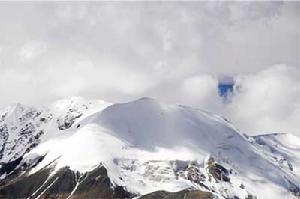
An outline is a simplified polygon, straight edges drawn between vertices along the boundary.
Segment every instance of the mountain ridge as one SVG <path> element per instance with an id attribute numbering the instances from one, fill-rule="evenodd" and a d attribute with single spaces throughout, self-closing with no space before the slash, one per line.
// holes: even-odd
<path id="1" fill-rule="evenodd" d="M 151 98 L 142 98 L 131 102 L 115 104 L 85 100 L 77 98 L 64 101 L 61 112 L 50 109 L 52 119 L 41 121 L 41 117 L 37 117 L 36 121 L 45 122 L 44 126 L 38 125 L 45 130 L 38 143 L 25 153 L 18 153 L 16 160 L 23 158 L 18 162 L 4 161 L 1 168 L 13 167 L 8 173 L 2 172 L 1 176 L 3 182 L 14 173 L 16 179 L 21 179 L 17 171 L 25 172 L 30 177 L 51 163 L 51 176 L 66 167 L 83 175 L 94 170 L 101 164 L 107 171 L 107 176 L 110 180 L 110 187 L 123 187 L 126 191 L 139 196 L 153 192 L 163 190 L 169 192 L 176 192 L 187 189 L 199 190 L 211 193 L 214 198 L 244 198 L 256 195 L 261 199 L 267 189 L 275 192 L 268 195 L 279 198 L 283 196 L 296 198 L 299 193 L 298 159 L 294 158 L 287 163 L 280 163 L 279 155 L 283 155 L 280 148 L 274 153 L 261 145 L 257 137 L 248 137 L 239 132 L 227 120 L 220 116 L 186 106 L 167 104 Z M 258 185 L 266 188 L 263 192 L 257 189 Z M 28 122 L 32 122 L 33 116 L 29 113 Z M 36 132 L 28 135 L 29 139 L 34 136 Z M 72 193 L 77 191 L 74 186 Z M 294 169 L 289 169 L 289 163 Z M 266 167 L 271 172 L 265 172 Z M 290 152 L 291 158 L 294 152 Z M 5 132 L 1 130 L 1 135 Z"/>

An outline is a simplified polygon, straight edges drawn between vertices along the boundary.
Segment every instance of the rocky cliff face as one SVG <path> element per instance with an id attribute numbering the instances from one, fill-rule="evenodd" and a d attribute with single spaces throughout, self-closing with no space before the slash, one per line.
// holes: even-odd
<path id="1" fill-rule="evenodd" d="M 41 142 L 41 137 L 45 132 L 46 127 L 49 122 L 53 118 L 52 114 L 45 110 L 39 109 L 18 104 L 7 108 L 0 111 L 0 144 L 1 148 L 0 153 L 0 162 L 6 162 L 15 160 L 21 157 L 26 153 L 36 146 Z"/>
<path id="2" fill-rule="evenodd" d="M 31 175 L 27 173 L 19 174 L 9 178 L 2 182 L 0 189 L 0 198 L 71 198 L 75 199 L 78 198 L 132 198 L 134 195 L 128 192 L 122 186 L 114 186 L 107 175 L 107 171 L 102 165 L 93 170 L 84 174 L 70 170 L 70 168 L 66 167 L 60 169 L 51 175 L 52 170 L 51 167 L 46 167 Z"/>

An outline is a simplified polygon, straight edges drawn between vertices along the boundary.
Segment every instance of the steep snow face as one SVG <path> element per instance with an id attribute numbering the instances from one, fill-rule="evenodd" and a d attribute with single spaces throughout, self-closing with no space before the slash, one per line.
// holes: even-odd
<path id="1" fill-rule="evenodd" d="M 195 149 L 200 148 L 196 145 L 202 144 L 201 148 L 205 151 L 212 151 L 210 147 L 216 147 L 221 141 L 226 143 L 229 140 L 237 140 L 242 143 L 246 141 L 225 122 L 222 118 L 186 107 L 180 106 L 163 104 L 155 100 L 148 98 L 144 98 L 136 101 L 124 104 L 116 104 L 106 109 L 99 115 L 95 117 L 92 123 L 100 124 L 114 132 L 116 136 L 129 142 L 132 146 L 149 150 L 152 150 L 156 147 L 171 148 L 177 146 L 187 146 L 191 147 L 195 146 Z"/>
<path id="2" fill-rule="evenodd" d="M 287 192 L 295 185 L 299 185 L 300 181 L 291 171 L 282 169 L 273 161 L 268 158 L 269 154 L 262 153 L 260 149 L 252 144 L 226 121 L 222 118 L 213 114 L 183 106 L 165 104 L 149 98 L 143 98 L 136 101 L 120 104 L 114 104 L 77 122 L 80 127 L 68 129 L 65 133 L 43 143 L 29 153 L 43 155 L 47 154 L 44 160 L 31 172 L 33 172 L 56 159 L 56 169 L 66 166 L 81 172 L 85 172 L 94 168 L 101 162 L 107 169 L 110 177 L 114 183 L 125 186 L 131 191 L 139 193 L 148 193 L 162 188 L 168 191 L 177 191 L 189 187 L 212 190 L 219 194 L 220 198 L 238 196 L 245 197 L 248 192 L 253 193 L 261 198 L 278 198 L 291 197 Z M 218 183 L 210 180 L 207 163 L 208 156 L 213 156 L 220 164 L 225 165 L 230 172 L 231 182 Z M 194 183 L 183 174 L 183 177 L 178 177 L 183 173 L 188 172 L 186 168 L 193 160 L 197 162 L 196 166 L 198 171 L 206 177 L 201 183 L 206 185 L 204 186 Z M 187 162 L 183 168 L 176 164 L 181 162 Z M 247 188 L 241 191 L 241 184 Z"/>
<path id="3" fill-rule="evenodd" d="M 283 134 L 272 134 L 262 135 L 251 137 L 250 136 L 250 140 L 254 146 L 261 150 L 262 153 L 281 168 L 287 171 L 291 171 L 294 174 L 300 179 L 300 138 L 296 136 L 290 134 L 286 134 L 282 133 Z"/>

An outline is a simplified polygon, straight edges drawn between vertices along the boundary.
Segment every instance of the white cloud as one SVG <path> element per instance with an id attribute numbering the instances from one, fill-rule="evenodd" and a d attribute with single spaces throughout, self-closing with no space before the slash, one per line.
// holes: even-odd
<path id="1" fill-rule="evenodd" d="M 187 101 L 186 103 L 198 105 L 204 106 L 205 108 L 206 104 L 218 101 L 217 90 L 217 83 L 218 83 L 216 79 L 209 75 L 200 75 L 198 76 L 193 76 L 188 78 L 183 81 L 181 90 L 184 97 Z"/>
<path id="2" fill-rule="evenodd" d="M 188 103 L 223 115 L 233 122 L 243 133 L 251 134 L 272 133 L 292 133 L 300 136 L 300 125 L 299 121 L 300 115 L 300 70 L 294 67 L 283 65 L 275 65 L 266 69 L 253 74 L 241 75 L 236 76 L 236 84 L 237 88 L 231 102 L 227 104 L 222 103 L 222 99 L 216 95 L 217 79 L 211 76 L 194 76 L 186 79 L 182 84 L 183 89 L 181 93 L 184 97 L 182 98 Z"/>
<path id="3" fill-rule="evenodd" d="M 28 42 L 21 47 L 19 54 L 20 55 L 20 59 L 24 61 L 28 61 L 33 59 L 40 55 L 41 54 L 46 50 L 46 44 L 41 42 L 35 41 L 31 42 Z"/>
<path id="4" fill-rule="evenodd" d="M 232 104 L 228 107 L 228 113 L 237 125 L 247 132 L 254 134 L 263 132 L 267 133 L 272 132 L 288 132 L 300 135 L 300 125 L 297 118 L 300 118 L 299 112 L 300 104 L 300 71 L 296 68 L 283 65 L 275 65 L 275 66 L 259 72 L 255 74 L 242 77 L 238 80 L 242 90 L 234 97 Z"/>
<path id="5" fill-rule="evenodd" d="M 191 105 L 223 114 L 234 121 L 237 125 L 249 132 L 260 131 L 279 131 L 288 130 L 294 132 L 298 130 L 297 119 L 299 112 L 299 97 L 297 88 L 298 83 L 297 69 L 293 72 L 282 66 L 266 68 L 279 63 L 299 67 L 299 35 L 300 29 L 299 2 L 180 2 L 176 3 L 170 2 L 127 3 L 117 2 L 20 2 L 16 3 L 0 2 L 0 94 L 0 107 L 15 102 L 31 104 L 41 103 L 63 97 L 78 95 L 89 98 L 99 98 L 110 101 L 124 101 L 144 96 L 156 97 L 167 101 Z M 236 75 L 243 88 L 230 106 L 222 104 L 217 95 L 217 78 L 221 74 Z M 250 124 L 249 120 L 255 120 L 255 125 Z"/>

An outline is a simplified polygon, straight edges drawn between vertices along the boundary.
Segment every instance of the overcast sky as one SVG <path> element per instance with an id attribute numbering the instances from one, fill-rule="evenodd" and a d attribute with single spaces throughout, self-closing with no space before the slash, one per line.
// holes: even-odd
<path id="1" fill-rule="evenodd" d="M 265 2 L 239 3 L 215 2 L 171 3 L 167 2 L 111 3 L 99 2 L 85 3 L 41 2 L 37 3 L 21 2 L 0 2 L 0 107 L 17 102 L 28 104 L 43 104 L 61 98 L 73 96 L 102 99 L 112 102 L 122 102 L 145 96 L 157 98 L 167 102 L 184 104 L 218 113 L 227 117 L 244 132 L 250 134 L 277 132 L 288 132 L 300 135 L 300 77 L 299 64 L 300 2 Z M 231 75 L 235 77 L 239 89 L 230 104 L 223 104 L 217 94 L 217 80 L 220 75 Z"/>

